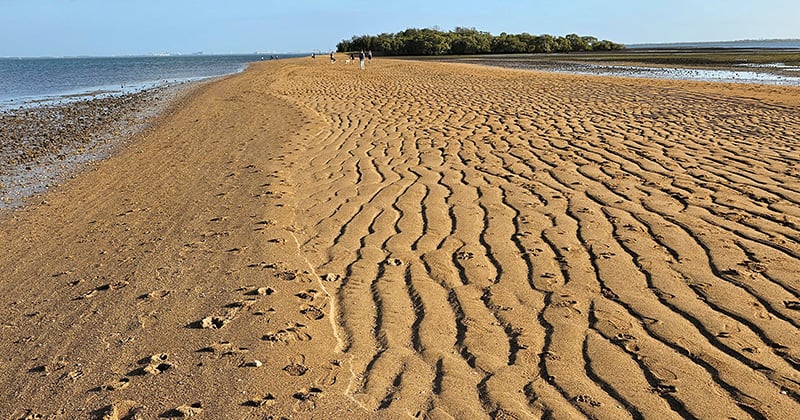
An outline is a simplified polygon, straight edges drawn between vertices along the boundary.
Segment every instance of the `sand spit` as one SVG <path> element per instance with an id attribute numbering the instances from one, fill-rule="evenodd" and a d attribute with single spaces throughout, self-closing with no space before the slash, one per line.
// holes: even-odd
<path id="1" fill-rule="evenodd" d="M 44 203 L 8 213 L 0 220 L 0 311 L 3 339 L 0 343 L 0 411 L 16 418 L 142 418 L 199 416 L 203 418 L 549 418 L 794 418 L 800 416 L 800 169 L 800 89 L 561 75 L 463 65 L 374 60 L 363 73 L 355 66 L 302 59 L 257 64 L 245 73 L 201 87 L 124 151 L 49 193 Z"/>

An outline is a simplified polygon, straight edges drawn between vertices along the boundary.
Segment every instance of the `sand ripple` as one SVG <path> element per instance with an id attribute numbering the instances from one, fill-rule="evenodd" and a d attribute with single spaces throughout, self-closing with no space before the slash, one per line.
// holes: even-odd
<path id="1" fill-rule="evenodd" d="M 321 132 L 309 143 L 308 168 L 298 179 L 305 199 L 298 209 L 306 234 L 302 248 L 321 272 L 337 273 L 344 279 L 335 287 L 337 325 L 352 372 L 347 393 L 369 410 L 433 416 L 442 411 L 463 419 L 486 415 L 624 418 L 657 416 L 710 418 L 785 417 L 800 414 L 798 364 L 800 357 L 797 268 L 800 256 L 800 223 L 797 152 L 800 117 L 796 103 L 771 103 L 731 96 L 727 86 L 676 85 L 392 62 L 372 66 L 363 74 L 346 67 L 329 69 L 322 75 L 301 69 L 274 87 L 317 115 Z"/>

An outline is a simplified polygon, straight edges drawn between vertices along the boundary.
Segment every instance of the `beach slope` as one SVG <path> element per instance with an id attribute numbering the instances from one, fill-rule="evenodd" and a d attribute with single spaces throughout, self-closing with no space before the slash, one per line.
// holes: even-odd
<path id="1" fill-rule="evenodd" d="M 800 416 L 800 169 L 800 88 L 561 75 L 460 65 L 373 59 L 366 69 L 319 60 L 299 59 L 255 64 L 245 73 L 203 86 L 121 152 L 20 210 L 3 216 L 0 225 L 0 313 L 3 337 L 0 347 L 0 411 L 14 416 L 144 418 L 199 415 L 209 418 L 266 418 L 271 415 L 304 418 L 652 418 L 792 418 Z"/>

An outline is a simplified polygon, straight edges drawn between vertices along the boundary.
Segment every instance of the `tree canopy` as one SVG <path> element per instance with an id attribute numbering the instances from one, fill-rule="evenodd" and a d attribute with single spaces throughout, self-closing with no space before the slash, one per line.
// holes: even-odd
<path id="1" fill-rule="evenodd" d="M 520 34 L 508 34 L 504 32 L 497 36 L 471 28 L 457 27 L 447 33 L 434 28 L 418 29 L 411 28 L 397 33 L 385 33 L 378 35 L 368 35 L 354 36 L 349 40 L 343 40 L 337 44 L 337 52 L 368 50 L 384 55 L 449 55 L 482 54 L 545 53 L 588 51 L 603 51 L 625 49 L 624 45 L 605 40 L 599 40 L 595 37 L 572 34 L 563 36 Z"/>

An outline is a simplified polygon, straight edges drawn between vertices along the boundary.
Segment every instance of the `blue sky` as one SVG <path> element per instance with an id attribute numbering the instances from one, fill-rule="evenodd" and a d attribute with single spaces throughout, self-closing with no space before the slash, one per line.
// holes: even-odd
<path id="1" fill-rule="evenodd" d="M 422 1 L 342 0 L 328 1 L 298 0 L 0 0 L 0 56 L 37 56 L 145 54 L 161 52 L 188 53 L 200 51 L 207 53 L 299 52 L 331 50 L 340 41 L 356 35 L 398 32 L 407 28 L 437 27 L 446 31 L 458 26 L 471 27 L 496 34 L 501 32 L 562 35 L 576 33 L 627 44 L 658 42 L 710 41 L 749 39 L 800 38 L 800 1 L 796 0 L 530 0 L 426 0 Z"/>

